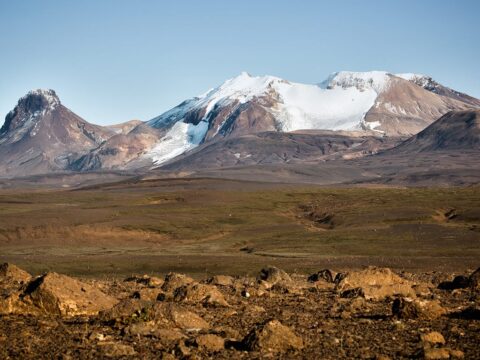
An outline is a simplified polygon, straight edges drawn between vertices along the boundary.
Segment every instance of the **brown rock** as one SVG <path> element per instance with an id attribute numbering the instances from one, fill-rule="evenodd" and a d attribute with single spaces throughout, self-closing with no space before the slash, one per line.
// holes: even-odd
<path id="1" fill-rule="evenodd" d="M 310 282 L 325 281 L 330 283 L 333 282 L 334 277 L 332 271 L 331 271 L 328 269 L 323 269 L 313 274 L 308 277 L 308 281 Z"/>
<path id="2" fill-rule="evenodd" d="M 186 337 L 177 329 L 167 329 L 159 327 L 157 321 L 149 321 L 145 322 L 140 322 L 129 325 L 124 332 L 131 335 L 150 336 L 156 337 L 164 341 L 177 341 Z"/>
<path id="3" fill-rule="evenodd" d="M 6 263 L 4 263 L 0 265 L 0 281 L 9 281 L 21 283 L 25 283 L 29 281 L 31 279 L 31 275 L 27 272 L 12 264 Z"/>
<path id="4" fill-rule="evenodd" d="M 283 325 L 277 320 L 271 320 L 266 323 L 256 327 L 243 339 L 243 343 L 246 349 L 253 351 L 257 351 L 277 353 L 281 353 L 290 350 L 298 350 L 304 348 L 303 340 L 299 337 L 289 328 Z"/>
<path id="5" fill-rule="evenodd" d="M 225 348 L 224 347 L 225 341 L 222 337 L 212 334 L 204 334 L 206 335 L 201 335 L 196 338 L 195 341 L 196 345 L 200 348 L 206 349 L 208 351 L 215 352 L 220 351 Z"/>
<path id="6" fill-rule="evenodd" d="M 450 356 L 453 358 L 459 359 L 463 359 L 465 356 L 464 352 L 459 350 L 449 349 Z"/>
<path id="7" fill-rule="evenodd" d="M 336 287 L 337 292 L 344 294 L 351 292 L 363 296 L 367 299 L 379 300 L 396 295 L 408 296 L 415 297 L 415 293 L 410 282 L 400 277 L 387 268 L 380 268 L 370 267 L 364 270 L 346 273 L 336 277 L 337 286 Z"/>
<path id="8" fill-rule="evenodd" d="M 234 284 L 235 279 L 234 278 L 230 276 L 220 275 L 216 275 L 214 276 L 208 280 L 208 283 L 213 285 L 228 286 L 233 286 Z"/>
<path id="9" fill-rule="evenodd" d="M 154 305 L 153 310 L 152 308 L 154 318 L 161 327 L 176 327 L 190 331 L 196 331 L 206 329 L 210 327 L 206 321 L 198 315 L 175 304 L 159 303 Z"/>
<path id="10" fill-rule="evenodd" d="M 223 295 L 214 285 L 209 285 L 196 283 L 192 283 L 178 288 L 174 291 L 174 300 L 177 301 L 193 303 L 198 303 L 200 302 L 211 305 L 228 306 L 228 304 Z"/>
<path id="11" fill-rule="evenodd" d="M 281 282 L 291 282 L 292 280 L 291 278 L 285 271 L 278 268 L 274 266 L 268 266 L 270 267 L 263 268 L 260 272 L 260 273 L 258 277 L 259 280 L 263 280 L 273 284 Z"/>
<path id="12" fill-rule="evenodd" d="M 101 343 L 99 344 L 102 349 L 105 356 L 114 358 L 118 357 L 127 356 L 131 356 L 136 355 L 136 352 L 132 346 L 115 342 L 104 342 L 106 343 Z"/>
<path id="13" fill-rule="evenodd" d="M 111 308 L 119 301 L 105 294 L 94 286 L 87 284 L 73 278 L 55 273 L 48 273 L 31 281 L 26 287 L 20 297 L 15 298 L 15 305 L 11 310 L 12 313 L 26 313 L 25 304 L 28 308 L 27 312 L 34 313 L 39 312 L 66 316 L 85 315 L 96 315 L 99 311 Z"/>
<path id="14" fill-rule="evenodd" d="M 410 298 L 397 298 L 393 303 L 392 307 L 392 311 L 393 315 L 399 318 L 406 319 L 415 319 L 419 318 L 424 319 L 435 319 L 445 314 L 446 314 L 446 310 L 442 307 L 438 301 L 429 301 L 423 300 L 423 301 L 408 299 Z"/>
<path id="15" fill-rule="evenodd" d="M 157 300 L 159 293 L 159 289 L 153 288 L 143 288 L 131 294 L 133 298 L 135 298 L 147 301 L 149 301 L 153 302 Z"/>
<path id="16" fill-rule="evenodd" d="M 104 310 L 99 313 L 99 317 L 104 320 L 112 320 L 117 319 L 130 318 L 135 317 L 136 314 L 140 314 L 143 310 L 151 307 L 152 303 L 147 301 L 131 298 L 122 300 L 110 309 Z"/>
<path id="17" fill-rule="evenodd" d="M 176 289 L 182 286 L 195 282 L 192 278 L 187 276 L 183 274 L 171 273 L 170 273 L 165 276 L 165 279 L 161 289 L 166 292 L 172 292 Z"/>
<path id="18" fill-rule="evenodd" d="M 450 353 L 448 349 L 444 348 L 427 348 L 425 349 L 424 350 L 424 358 L 428 360 L 447 359 L 451 358 L 450 357 Z"/>
<path id="19" fill-rule="evenodd" d="M 445 340 L 442 334 L 438 332 L 434 331 L 429 333 L 423 334 L 421 335 L 421 339 L 424 343 L 433 344 L 433 345 L 438 344 L 445 344 Z"/>
<path id="20" fill-rule="evenodd" d="M 163 285 L 164 281 L 163 279 L 153 276 L 149 276 L 145 274 L 146 275 L 140 276 L 133 276 L 125 279 L 124 281 L 127 282 L 133 282 L 144 285 L 150 287 L 159 287 Z"/>
<path id="21" fill-rule="evenodd" d="M 471 274 L 469 278 L 469 282 L 472 289 L 476 290 L 480 290 L 480 268 L 479 268 Z"/>

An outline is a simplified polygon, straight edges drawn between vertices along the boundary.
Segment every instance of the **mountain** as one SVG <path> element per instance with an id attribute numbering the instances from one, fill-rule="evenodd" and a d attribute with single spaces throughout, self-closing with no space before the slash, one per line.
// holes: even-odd
<path id="1" fill-rule="evenodd" d="M 409 73 L 403 74 L 396 74 L 396 76 L 400 77 L 413 83 L 423 88 L 436 94 L 448 97 L 467 103 L 476 107 L 480 107 L 480 100 L 463 93 L 444 86 L 433 80 L 431 76 Z"/>
<path id="2" fill-rule="evenodd" d="M 386 153 L 405 153 L 412 154 L 424 152 L 441 151 L 456 151 L 460 150 L 467 151 L 476 151 L 480 150 L 480 110 L 470 110 L 466 111 L 453 111 L 446 114 L 419 133 Z"/>
<path id="3" fill-rule="evenodd" d="M 285 132 L 310 129 L 333 130 L 353 130 L 374 131 L 380 136 L 410 136 L 417 133 L 444 114 L 452 110 L 465 110 L 476 106 L 478 100 L 452 91 L 445 87 L 436 87 L 437 93 L 426 86 L 420 86 L 416 77 L 375 71 L 362 73 L 346 72 L 335 73 L 318 85 L 296 83 L 271 76 L 256 77 L 243 73 L 202 95 L 185 101 L 176 107 L 149 121 L 149 125 L 166 133 L 154 147 L 143 155 L 159 165 L 204 143 L 223 138 L 229 138 L 268 131 Z"/>
<path id="4" fill-rule="evenodd" d="M 392 74 L 385 72 L 336 72 L 319 84 L 299 84 L 271 76 L 257 77 L 244 73 L 197 97 L 188 100 L 146 123 L 136 120 L 116 125 L 100 126 L 89 123 L 63 106 L 54 90 L 34 90 L 25 95 L 8 115 L 0 131 L 0 174 L 9 177 L 56 172 L 81 171 L 126 170 L 145 171 L 160 166 L 166 169 L 181 170 L 266 164 L 284 164 L 358 158 L 384 151 L 424 129 L 434 121 L 450 111 L 465 111 L 480 108 L 480 100 L 441 85 L 428 76 L 411 74 Z"/>
<path id="5" fill-rule="evenodd" d="M 326 161 L 338 159 L 351 159 L 377 153 L 381 150 L 390 148 L 398 144 L 400 140 L 396 138 L 382 137 L 375 136 L 371 133 L 338 131 L 301 131 L 288 133 L 278 132 L 264 132 L 206 142 L 193 150 L 177 157 L 163 165 L 160 169 L 178 171 L 196 171 L 205 169 L 224 168 L 239 166 L 283 164 L 290 164 L 310 162 L 322 163 Z"/>
<path id="6" fill-rule="evenodd" d="M 99 126 L 91 124 L 81 118 L 62 105 L 54 90 L 33 90 L 20 99 L 14 109 L 7 115 L 4 123 L 0 130 L 0 173 L 4 176 L 14 176 L 29 175 L 37 173 L 47 173 L 66 169 L 75 157 L 93 148 L 97 147 L 115 134 L 112 130 Z"/>
<path id="7" fill-rule="evenodd" d="M 86 171 L 106 169 L 125 170 L 151 166 L 151 161 L 143 157 L 145 152 L 153 148 L 154 146 L 165 133 L 158 129 L 153 128 L 142 122 L 129 129 L 123 125 L 119 127 L 124 130 L 118 132 L 100 145 L 81 155 L 75 159 L 69 164 L 68 169 L 76 171 Z"/>

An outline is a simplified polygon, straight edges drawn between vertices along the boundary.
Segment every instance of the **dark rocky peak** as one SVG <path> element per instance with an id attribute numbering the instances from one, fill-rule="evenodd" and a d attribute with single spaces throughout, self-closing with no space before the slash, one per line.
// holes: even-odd
<path id="1" fill-rule="evenodd" d="M 50 89 L 37 89 L 29 92 L 19 100 L 14 109 L 7 114 L 4 124 L 0 130 L 0 135 L 2 135 L 20 127 L 22 127 L 26 124 L 29 123 L 50 111 L 55 110 L 61 103 L 55 91 Z"/>
<path id="2" fill-rule="evenodd" d="M 17 108 L 21 108 L 25 113 L 29 113 L 33 114 L 39 111 L 52 110 L 60 105 L 60 101 L 57 95 L 54 90 L 48 89 L 38 89 L 31 91 L 24 96 L 18 101 Z"/>

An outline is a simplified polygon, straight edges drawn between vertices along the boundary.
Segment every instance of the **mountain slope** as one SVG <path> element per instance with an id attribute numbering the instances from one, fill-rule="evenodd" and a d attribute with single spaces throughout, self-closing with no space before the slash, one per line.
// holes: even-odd
<path id="1" fill-rule="evenodd" d="M 309 162 L 321 163 L 328 160 L 353 158 L 360 157 L 375 153 L 383 149 L 390 148 L 399 143 L 400 139 L 374 136 L 370 134 L 328 131 L 304 131 L 291 133 L 275 132 L 266 132 L 246 135 L 207 142 L 199 147 L 176 158 L 162 166 L 162 170 L 187 171 L 234 167 L 239 166 L 304 163 Z"/>
<path id="2" fill-rule="evenodd" d="M 408 136 L 419 132 L 439 117 L 451 110 L 465 110 L 475 106 L 476 102 L 470 99 L 462 100 L 461 96 L 445 96 L 431 91 L 408 79 L 384 72 L 369 72 L 363 73 L 342 72 L 332 74 L 327 80 L 318 85 L 309 85 L 290 82 L 273 76 L 253 77 L 245 72 L 234 78 L 198 97 L 187 100 L 178 106 L 148 122 L 150 126 L 164 130 L 165 134 L 151 151 L 147 152 L 144 157 L 150 159 L 157 164 L 161 164 L 205 142 L 224 137 L 234 137 L 268 131 L 288 132 L 306 129 L 339 130 L 375 130 L 379 135 L 396 136 Z"/>
<path id="3" fill-rule="evenodd" d="M 436 94 L 444 96 L 467 103 L 475 107 L 480 107 L 480 100 L 461 92 L 452 89 L 442 85 L 437 82 L 429 76 L 418 74 L 407 73 L 403 74 L 396 74 L 396 76 L 400 77 L 413 83 L 423 88 Z"/>
<path id="4" fill-rule="evenodd" d="M 17 176 L 51 172 L 65 169 L 74 157 L 100 145 L 113 135 L 113 131 L 87 122 L 62 105 L 59 99 L 53 90 L 33 90 L 19 100 L 17 105 L 7 116 L 4 124 L 0 130 L 0 173 L 4 176 Z"/>
<path id="5" fill-rule="evenodd" d="M 471 151 L 480 150 L 480 110 L 470 110 L 466 111 L 453 111 L 448 113 L 433 123 L 421 132 L 407 140 L 395 148 L 386 153 L 407 153 L 411 154 L 423 152 L 460 150 Z"/>

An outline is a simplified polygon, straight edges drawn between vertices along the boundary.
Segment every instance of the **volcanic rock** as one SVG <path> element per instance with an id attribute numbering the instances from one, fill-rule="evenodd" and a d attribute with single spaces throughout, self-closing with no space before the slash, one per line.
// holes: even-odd
<path id="1" fill-rule="evenodd" d="M 211 305 L 228 306 L 228 304 L 223 295 L 214 285 L 209 285 L 197 283 L 190 283 L 192 284 L 185 285 L 175 289 L 174 294 L 174 300 L 177 301 L 193 303 L 203 303 Z"/>
<path id="2" fill-rule="evenodd" d="M 211 334 L 204 334 L 206 335 L 201 335 L 196 338 L 195 340 L 195 344 L 200 348 L 206 349 L 208 351 L 214 352 L 219 351 L 223 349 L 225 344 L 225 340 L 221 337 L 217 335 Z"/>
<path id="3" fill-rule="evenodd" d="M 258 326 L 250 331 L 250 333 L 243 339 L 243 343 L 246 349 L 250 351 L 256 351 L 276 353 L 282 353 L 291 350 L 298 350 L 303 348 L 304 346 L 303 340 L 299 337 L 288 327 L 283 325 L 277 320 L 271 320 L 266 323 Z"/>
<path id="4" fill-rule="evenodd" d="M 259 280 L 263 280 L 269 283 L 274 284 L 281 282 L 284 282 L 291 283 L 292 279 L 291 278 L 285 271 L 278 268 L 274 266 L 268 266 L 270 267 L 263 268 L 260 272 L 258 278 Z"/>
<path id="5" fill-rule="evenodd" d="M 431 301 L 423 300 L 415 300 L 407 298 L 398 298 L 394 300 L 392 307 L 392 311 L 393 315 L 399 318 L 406 319 L 435 319 L 447 313 L 447 311 L 441 306 L 439 302 L 435 300 Z"/>
<path id="6" fill-rule="evenodd" d="M 6 263 L 0 264 L 0 282 L 10 282 L 25 283 L 31 279 L 31 275 L 27 272 L 12 264 Z"/>
<path id="7" fill-rule="evenodd" d="M 183 274 L 171 273 L 170 273 L 165 276 L 164 282 L 161 288 L 163 291 L 168 292 L 172 292 L 176 289 L 182 286 L 195 282 L 194 279 Z"/>
<path id="8" fill-rule="evenodd" d="M 396 295 L 409 296 L 415 297 L 415 293 L 410 282 L 400 277 L 387 268 L 380 268 L 370 267 L 364 270 L 346 273 L 342 276 L 337 276 L 336 281 L 337 282 L 336 291 L 342 294 L 349 294 L 345 291 L 350 291 L 354 294 L 362 295 L 367 299 L 379 300 Z"/>

